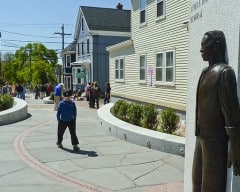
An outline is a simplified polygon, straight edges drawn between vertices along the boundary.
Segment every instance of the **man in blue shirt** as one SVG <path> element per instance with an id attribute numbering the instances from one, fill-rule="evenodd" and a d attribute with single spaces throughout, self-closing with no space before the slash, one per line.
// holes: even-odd
<path id="1" fill-rule="evenodd" d="M 63 83 L 59 83 L 54 89 L 54 111 L 57 111 L 61 96 L 62 96 L 62 93 L 64 88 L 64 84 Z"/>
<path id="2" fill-rule="evenodd" d="M 59 104 L 57 112 L 58 128 L 58 139 L 57 144 L 59 148 L 63 148 L 62 142 L 63 140 L 63 136 L 66 129 L 68 127 L 70 132 L 71 138 L 71 142 L 73 146 L 74 151 L 79 151 L 80 149 L 78 146 L 79 142 L 77 137 L 76 134 L 76 121 L 77 111 L 75 103 L 71 97 L 70 97 L 72 94 L 70 90 L 69 91 L 65 91 L 63 94 L 64 98 Z"/>

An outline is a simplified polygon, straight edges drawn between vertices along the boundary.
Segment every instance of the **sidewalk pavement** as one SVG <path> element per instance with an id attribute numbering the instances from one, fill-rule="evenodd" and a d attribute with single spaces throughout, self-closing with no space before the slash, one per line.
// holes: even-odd
<path id="1" fill-rule="evenodd" d="M 66 192 L 139 192 L 183 192 L 183 172 L 184 158 L 128 143 L 108 135 L 102 130 L 97 118 L 97 109 L 89 109 L 86 101 L 76 101 L 78 111 L 77 122 L 77 134 L 79 139 L 81 151 L 75 153 L 72 149 L 69 131 L 67 129 L 63 141 L 64 150 L 56 147 L 57 129 L 56 112 L 53 110 L 53 104 L 43 104 L 43 100 L 35 100 L 30 96 L 26 99 L 28 106 L 29 118 L 20 122 L 4 126 L 0 126 L 0 191 L 5 192 Z"/>

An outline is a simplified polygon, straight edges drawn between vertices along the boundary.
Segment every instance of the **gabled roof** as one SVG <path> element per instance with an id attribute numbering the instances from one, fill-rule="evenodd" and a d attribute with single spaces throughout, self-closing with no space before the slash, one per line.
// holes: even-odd
<path id="1" fill-rule="evenodd" d="M 76 52 L 76 40 L 73 41 L 73 42 L 68 45 L 68 46 L 64 48 L 63 53 L 70 52 Z"/>
<path id="2" fill-rule="evenodd" d="M 82 10 L 83 15 L 89 28 L 89 30 L 110 31 L 125 32 L 130 32 L 130 26 L 131 14 L 130 10 L 125 10 L 106 8 L 92 7 L 84 6 L 80 6 L 80 10 Z"/>

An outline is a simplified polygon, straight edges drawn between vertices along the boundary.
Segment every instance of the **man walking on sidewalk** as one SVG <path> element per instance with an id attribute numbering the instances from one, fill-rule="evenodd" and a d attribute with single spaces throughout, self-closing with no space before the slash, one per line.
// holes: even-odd
<path id="1" fill-rule="evenodd" d="M 64 98 L 59 104 L 57 112 L 58 128 L 58 139 L 57 144 L 59 148 L 63 148 L 62 142 L 63 140 L 63 136 L 66 129 L 68 127 L 70 132 L 71 138 L 71 142 L 73 146 L 74 151 L 79 151 L 80 149 L 78 146 L 79 142 L 77 137 L 76 134 L 76 120 L 77 112 L 76 105 L 73 99 L 71 99 L 72 91 L 70 90 L 68 91 L 63 92 L 63 96 Z"/>

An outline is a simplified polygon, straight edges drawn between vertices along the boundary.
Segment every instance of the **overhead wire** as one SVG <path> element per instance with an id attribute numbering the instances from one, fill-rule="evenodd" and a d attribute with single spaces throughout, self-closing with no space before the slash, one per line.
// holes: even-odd
<path id="1" fill-rule="evenodd" d="M 36 35 L 30 34 L 17 32 L 15 31 L 3 29 L 1 28 L 7 28 L 11 27 L 12 29 L 14 26 L 14 29 L 19 27 L 24 28 L 28 27 L 32 27 L 35 29 L 41 28 L 41 32 L 43 27 L 46 31 L 47 29 L 47 33 L 54 35 L 54 32 L 51 31 L 53 30 L 55 31 L 57 25 L 63 25 L 59 23 L 49 24 L 22 24 L 6 23 L 0 22 L 0 32 L 2 32 L 2 37 L 0 38 L 0 42 L 4 42 L 5 43 L 0 45 L 2 47 L 14 47 L 17 49 L 15 50 L 12 50 L 0 49 L 0 51 L 9 51 L 13 52 L 15 51 L 24 45 L 20 46 L 22 45 L 13 44 L 12 42 L 21 43 L 19 44 L 26 43 L 34 43 L 34 42 L 38 43 L 56 45 L 62 44 L 62 41 L 57 42 L 55 41 L 51 42 L 49 41 L 45 41 L 40 39 L 35 40 L 31 40 L 29 39 L 30 37 L 33 39 L 37 38 L 52 39 L 61 39 L 61 36 L 54 36 Z M 18 39 L 27 39 L 25 40 L 5 39 L 3 39 L 3 33 L 7 33 L 6 34 L 6 36 L 10 36 L 8 34 L 12 34 L 16 36 L 22 36 L 22 37 Z M 74 26 L 71 24 L 64 24 L 66 28 L 72 28 L 68 26 Z M 59 47 L 59 49 L 55 48 L 50 48 L 50 49 L 58 51 L 62 49 Z M 64 38 L 68 39 L 72 38 L 74 38 L 70 36 Z M 66 44 L 68 43 L 67 41 Z"/>

